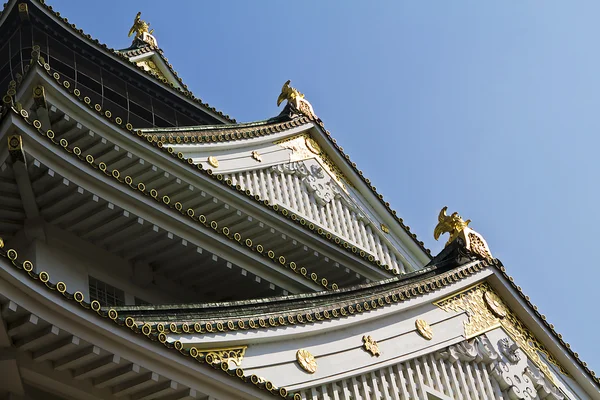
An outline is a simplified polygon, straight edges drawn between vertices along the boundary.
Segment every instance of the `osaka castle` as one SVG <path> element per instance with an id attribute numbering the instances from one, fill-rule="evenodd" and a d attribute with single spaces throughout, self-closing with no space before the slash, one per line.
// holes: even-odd
<path id="1" fill-rule="evenodd" d="M 159 45 L 160 36 L 140 14 L 132 15 L 131 46 L 117 51 L 97 41 L 42 0 L 9 0 L 0 17 L 0 400 L 67 400 L 284 399 L 303 400 L 600 399 L 600 380 L 521 290 L 473 223 L 447 207 L 432 211 L 439 223 L 429 228 L 435 238 L 448 242 L 440 253 L 432 255 L 335 140 L 306 97 L 287 80 L 279 93 L 264 93 L 273 103 L 273 114 L 255 122 L 240 123 L 195 97 L 171 66 Z"/>

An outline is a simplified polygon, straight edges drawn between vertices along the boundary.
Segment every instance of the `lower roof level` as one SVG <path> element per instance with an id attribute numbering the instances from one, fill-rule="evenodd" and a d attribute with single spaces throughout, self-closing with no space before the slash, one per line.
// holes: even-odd
<path id="1" fill-rule="evenodd" d="M 424 275 L 399 279 L 328 293 L 258 300 L 251 304 L 212 304 L 103 308 L 63 282 L 54 282 L 46 271 L 37 272 L 35 263 L 21 261 L 13 249 L 0 250 L 0 285 L 9 335 L 12 345 L 28 354 L 13 358 L 27 370 L 32 359 L 53 360 L 52 368 L 76 357 L 78 361 L 66 368 L 75 374 L 91 370 L 84 381 L 102 385 L 103 378 L 129 371 L 125 376 L 112 379 L 110 395 L 73 398 L 112 398 L 125 392 L 133 398 L 169 398 L 183 394 L 190 397 L 188 388 L 207 395 L 211 388 L 204 379 L 208 376 L 223 383 L 211 396 L 215 398 L 268 398 L 274 396 L 304 399 L 334 398 L 341 393 L 360 393 L 359 399 L 386 394 L 376 398 L 395 398 L 391 394 L 425 390 L 442 399 L 451 398 L 463 386 L 436 381 L 435 368 L 472 377 L 475 386 L 489 381 L 491 390 L 483 389 L 481 398 L 499 399 L 510 398 L 504 375 L 478 381 L 473 371 L 494 375 L 497 357 L 537 392 L 548 389 L 555 399 L 600 399 L 597 380 L 591 377 L 577 358 L 553 338 L 548 328 L 531 322 L 532 315 L 520 305 L 522 300 L 509 294 L 511 289 L 501 272 L 503 268 L 498 262 L 470 261 L 453 245 L 437 257 Z M 500 345 L 505 341 L 519 350 L 518 358 Z M 90 351 L 94 354 L 82 361 L 78 358 Z M 238 391 L 237 397 L 219 391 Z M 62 379 L 67 388 L 76 383 Z M 412 375 L 415 382 L 403 380 Z"/>

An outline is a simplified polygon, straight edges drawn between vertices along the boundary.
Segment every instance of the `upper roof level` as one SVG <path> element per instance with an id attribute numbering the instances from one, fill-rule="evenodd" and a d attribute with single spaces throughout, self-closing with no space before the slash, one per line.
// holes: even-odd
<path id="1" fill-rule="evenodd" d="M 123 50 L 115 50 L 101 43 L 62 17 L 43 1 L 33 0 L 20 1 L 12 0 L 6 3 L 0 17 L 0 36 L 6 38 L 0 46 L 0 69 L 0 92 L 5 93 L 11 80 L 17 80 L 23 76 L 30 62 L 33 45 L 39 46 L 42 58 L 48 63 L 52 72 L 56 72 L 68 80 L 71 86 L 89 89 L 93 101 L 113 110 L 122 110 L 126 121 L 137 127 L 157 127 L 233 123 L 233 119 L 205 103 L 191 93 L 175 72 L 160 49 L 135 37 L 130 48 Z"/>
<path id="2" fill-rule="evenodd" d="M 5 49 L 14 55 L 2 79 L 9 82 L 5 104 L 18 114 L 13 123 L 20 126 L 19 118 L 52 136 L 54 142 L 65 139 L 68 149 L 82 151 L 102 174 L 111 170 L 120 185 L 124 175 L 138 186 L 147 185 L 147 192 L 161 194 L 154 197 L 179 213 L 160 222 L 145 204 L 144 209 L 157 226 L 170 231 L 170 237 L 181 210 L 192 209 L 191 216 L 207 218 L 205 228 L 216 229 L 228 240 L 238 232 L 246 241 L 238 250 L 246 257 L 255 251 L 286 266 L 277 272 L 287 283 L 274 276 L 266 286 L 276 291 L 303 292 L 297 282 L 312 289 L 342 287 L 418 270 L 430 261 L 430 254 L 344 152 L 300 93 L 286 82 L 277 103 L 288 102 L 280 115 L 263 121 L 237 124 L 214 120 L 208 125 L 209 113 L 196 105 L 194 111 L 204 120 L 200 123 L 178 111 L 185 101 L 175 104 L 176 86 L 184 87 L 155 43 L 136 38 L 130 48 L 118 51 L 103 49 L 76 32 L 45 4 L 33 1 L 24 8 L 10 2 L 0 18 L 0 31 L 13 23 L 14 33 Z M 24 125 L 16 131 L 8 125 L 4 127 L 12 133 L 22 132 L 27 155 L 40 160 L 46 155 L 46 144 L 35 150 L 32 145 L 38 138 Z M 68 168 L 61 174 L 64 180 L 74 180 L 91 192 L 99 177 L 91 174 L 81 182 L 77 172 Z M 58 171 L 68 164 L 67 156 L 37 162 L 49 171 Z M 118 190 L 112 189 L 101 198 L 131 214 L 131 210 L 118 199 Z M 217 246 L 209 250 L 216 258 L 227 260 L 231 253 Z M 197 231 L 192 236 L 180 235 L 181 243 L 200 244 Z M 261 266 L 240 259 L 239 266 L 242 273 Z M 18 232 L 24 214 L 20 212 L 11 232 Z M 264 269 L 255 271 L 263 283 L 268 277 Z M 162 93 L 164 81 L 170 84 L 170 97 Z M 119 221 L 111 219 L 101 226 L 106 229 Z M 140 105 L 147 100 L 151 103 L 149 111 Z M 152 164 L 150 172 L 139 165 Z M 34 93 L 40 86 L 42 97 Z M 227 261 L 226 267 L 237 264 Z M 203 198 L 193 194 L 198 190 Z"/>

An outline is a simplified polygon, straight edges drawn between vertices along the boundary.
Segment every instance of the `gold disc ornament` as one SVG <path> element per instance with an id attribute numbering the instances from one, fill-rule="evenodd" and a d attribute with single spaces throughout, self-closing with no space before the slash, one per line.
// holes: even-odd
<path id="1" fill-rule="evenodd" d="M 315 359 L 313 355 L 309 351 L 304 349 L 297 350 L 296 357 L 298 362 L 301 368 L 310 373 L 315 373 L 317 369 L 317 364 Z"/>
<path id="2" fill-rule="evenodd" d="M 431 327 L 425 320 L 421 319 L 417 319 L 415 322 L 415 326 L 419 334 L 423 337 L 428 340 L 431 340 L 433 337 L 433 332 Z"/>
<path id="3" fill-rule="evenodd" d="M 306 137 L 305 140 L 305 144 L 308 149 L 308 150 L 317 155 L 321 154 L 321 150 L 318 144 L 314 139 L 310 137 Z"/>
<path id="4" fill-rule="evenodd" d="M 484 300 L 486 304 L 490 310 L 495 316 L 499 318 L 503 318 L 507 315 L 506 310 L 504 306 L 501 301 L 495 293 L 488 291 L 486 291 L 483 295 Z"/>
<path id="5" fill-rule="evenodd" d="M 219 162 L 216 157 L 212 156 L 209 156 L 208 158 L 208 162 L 212 167 L 217 168 L 219 166 Z"/>

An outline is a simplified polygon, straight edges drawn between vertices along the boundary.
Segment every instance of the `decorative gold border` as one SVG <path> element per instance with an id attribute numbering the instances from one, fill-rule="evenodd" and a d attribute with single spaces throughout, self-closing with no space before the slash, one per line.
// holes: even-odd
<path id="1" fill-rule="evenodd" d="M 467 313 L 468 319 L 464 324 L 464 332 L 466 340 L 472 338 L 494 329 L 500 327 L 508 334 L 551 381 L 555 383 L 555 379 L 540 353 L 544 354 L 546 360 L 557 367 L 563 374 L 568 375 L 566 370 L 496 293 L 488 283 L 479 283 L 438 301 L 432 303 L 447 312 Z M 498 311 L 492 310 L 484 298 L 490 294 L 496 299 Z"/>

